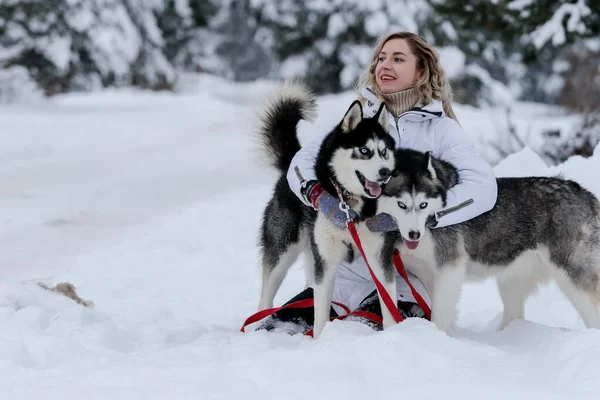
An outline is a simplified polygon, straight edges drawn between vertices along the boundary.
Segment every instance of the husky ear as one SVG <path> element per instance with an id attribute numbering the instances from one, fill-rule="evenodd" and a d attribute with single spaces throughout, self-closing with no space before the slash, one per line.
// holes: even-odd
<path id="1" fill-rule="evenodd" d="M 383 185 L 382 193 L 387 196 L 394 197 L 398 196 L 402 192 L 408 190 L 410 183 L 410 179 L 407 174 L 397 170 L 392 171 L 392 177 L 384 187 Z"/>
<path id="2" fill-rule="evenodd" d="M 373 118 L 376 119 L 381 126 L 385 132 L 389 134 L 390 128 L 389 114 L 386 107 L 385 103 L 382 102 L 379 109 Z"/>
<path id="3" fill-rule="evenodd" d="M 362 104 L 357 100 L 352 103 L 352 104 L 346 113 L 342 121 L 342 125 L 341 126 L 342 132 L 347 133 L 355 130 L 359 123 L 362 121 L 363 117 Z"/>
<path id="4" fill-rule="evenodd" d="M 427 163 L 427 170 L 430 174 L 432 178 L 433 181 L 437 180 L 437 174 L 432 162 L 432 153 L 431 151 L 427 151 L 426 153 Z"/>

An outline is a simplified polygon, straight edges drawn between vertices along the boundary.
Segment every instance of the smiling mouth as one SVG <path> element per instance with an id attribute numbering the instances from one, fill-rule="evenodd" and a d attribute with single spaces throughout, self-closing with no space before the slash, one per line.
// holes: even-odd
<path id="1" fill-rule="evenodd" d="M 356 175 L 364 188 L 364 191 L 367 197 L 372 198 L 377 198 L 381 194 L 382 190 L 380 183 L 376 182 L 369 181 L 365 176 L 358 171 L 356 171 Z"/>
<path id="2" fill-rule="evenodd" d="M 385 76 L 381 76 L 380 79 L 382 81 L 392 81 L 396 79 L 397 78 L 392 77 L 388 75 L 383 75 Z"/>

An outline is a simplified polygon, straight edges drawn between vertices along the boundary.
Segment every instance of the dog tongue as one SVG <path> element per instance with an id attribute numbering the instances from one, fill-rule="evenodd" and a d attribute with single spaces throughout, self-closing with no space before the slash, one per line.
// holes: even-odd
<path id="1" fill-rule="evenodd" d="M 403 239 L 404 242 L 408 249 L 413 250 L 417 248 L 419 244 L 419 241 L 409 241 L 405 239 Z"/>
<path id="2" fill-rule="evenodd" d="M 372 196 L 377 197 L 381 194 L 382 190 L 380 185 L 378 183 L 369 181 L 370 180 L 365 180 L 365 186 L 369 191 L 369 192 Z"/>

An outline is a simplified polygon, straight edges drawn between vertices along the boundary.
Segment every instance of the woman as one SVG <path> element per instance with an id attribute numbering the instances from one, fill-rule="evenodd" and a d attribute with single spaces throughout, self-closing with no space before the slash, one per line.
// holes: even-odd
<path id="1" fill-rule="evenodd" d="M 396 32 L 381 38 L 375 47 L 371 63 L 362 74 L 358 87 L 365 116 L 369 117 L 375 114 L 381 102 L 385 102 L 390 115 L 390 132 L 399 147 L 412 149 L 424 152 L 432 151 L 434 157 L 450 162 L 458 169 L 459 183 L 447 194 L 447 208 L 456 206 L 469 199 L 474 199 L 472 204 L 435 220 L 432 225 L 438 228 L 466 221 L 490 210 L 496 202 L 497 188 L 494 173 L 489 164 L 478 155 L 472 142 L 459 125 L 452 109 L 450 88 L 446 80 L 436 52 L 422 37 L 408 32 Z M 344 304 L 351 310 L 369 311 L 381 315 L 378 296 L 364 260 L 358 255 L 352 263 L 342 263 L 337 269 L 333 300 Z M 307 206 L 312 207 L 310 199 L 310 184 L 303 194 L 295 168 L 299 169 L 304 178 L 315 183 L 314 161 L 322 139 L 317 139 L 300 150 L 292 160 L 287 177 L 290 188 Z M 314 320 L 312 308 L 280 310 L 265 320 L 259 329 L 276 330 L 280 329 L 292 333 L 305 332 L 311 328 Z M 424 313 L 416 302 L 407 284 L 398 275 L 397 280 L 398 306 L 403 317 L 423 317 Z M 430 306 L 430 299 L 421 282 L 414 275 L 409 275 L 410 281 Z M 290 302 L 313 297 L 311 287 L 294 297 Z M 333 317 L 342 311 L 334 305 L 330 311 Z M 382 329 L 375 324 L 369 323 L 374 329 Z"/>

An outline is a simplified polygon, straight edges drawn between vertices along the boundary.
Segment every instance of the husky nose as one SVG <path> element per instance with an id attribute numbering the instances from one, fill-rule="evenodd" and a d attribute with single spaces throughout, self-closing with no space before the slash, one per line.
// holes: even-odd
<path id="1" fill-rule="evenodd" d="M 410 232 L 409 230 L 409 238 L 412 240 L 419 240 L 420 238 L 420 232 L 411 230 Z"/>
<path id="2" fill-rule="evenodd" d="M 389 168 L 381 168 L 379 171 L 380 177 L 384 180 L 390 177 L 391 176 L 391 172 Z"/>

